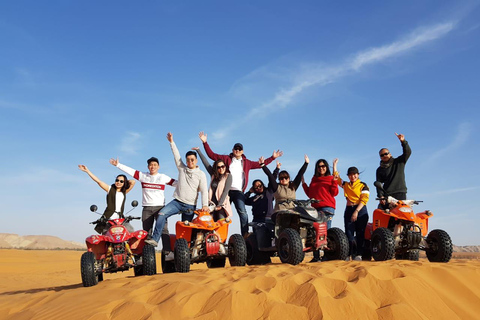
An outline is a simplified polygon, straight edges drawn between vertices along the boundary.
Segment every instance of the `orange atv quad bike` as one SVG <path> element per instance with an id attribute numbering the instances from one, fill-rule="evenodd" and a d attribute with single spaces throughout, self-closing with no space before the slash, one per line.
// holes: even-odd
<path id="1" fill-rule="evenodd" d="M 193 213 L 197 215 L 192 222 L 186 221 L 178 221 L 176 224 L 176 235 L 170 235 L 170 240 L 171 248 L 174 248 L 174 257 L 173 261 L 165 261 L 166 253 L 162 251 L 162 269 L 163 273 L 178 272 L 185 273 L 190 271 L 190 265 L 194 263 L 199 263 L 206 262 L 209 268 L 216 268 L 225 266 L 227 256 L 231 266 L 244 266 L 246 263 L 247 250 L 244 238 L 239 234 L 233 234 L 229 239 L 227 245 L 228 227 L 231 222 L 231 218 L 225 218 L 214 221 L 212 216 L 208 211 L 198 210 Z"/>
<path id="2" fill-rule="evenodd" d="M 398 200 L 390 196 L 386 192 L 388 208 L 374 210 L 372 223 L 368 223 L 365 234 L 366 246 L 371 245 L 365 248 L 363 259 L 370 260 L 372 255 L 375 261 L 382 261 L 397 258 L 395 259 L 412 260 L 417 261 L 419 258 L 419 250 L 424 250 L 429 261 L 434 262 L 448 262 L 451 258 L 453 249 L 451 238 L 444 230 L 436 229 L 428 233 L 428 227 L 429 219 L 433 216 L 432 212 L 428 210 L 421 212 L 415 214 L 411 206 L 422 201 L 408 200 Z M 383 190 L 382 184 L 377 181 L 373 185 Z"/>

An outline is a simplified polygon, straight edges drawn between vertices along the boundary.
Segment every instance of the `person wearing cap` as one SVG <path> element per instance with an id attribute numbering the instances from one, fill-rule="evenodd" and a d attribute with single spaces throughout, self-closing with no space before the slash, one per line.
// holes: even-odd
<path id="1" fill-rule="evenodd" d="M 382 199 L 386 196 L 385 192 L 389 195 L 399 200 L 406 200 L 407 188 L 405 180 L 405 165 L 411 154 L 411 149 L 403 134 L 399 134 L 395 133 L 395 134 L 401 143 L 403 150 L 402 155 L 396 158 L 392 157 L 391 153 L 386 147 L 379 150 L 380 160 L 380 164 L 376 171 L 376 180 L 383 184 L 383 191 L 381 188 L 377 188 L 377 194 L 378 198 Z M 385 205 L 385 200 L 381 200 L 381 205 Z"/>
<path id="2" fill-rule="evenodd" d="M 159 160 L 155 157 L 150 157 L 147 161 L 148 172 L 142 172 L 131 168 L 119 162 L 118 159 L 110 159 L 110 163 L 142 183 L 142 204 L 143 208 L 142 213 L 142 229 L 152 234 L 154 222 L 157 218 L 160 211 L 165 205 L 165 198 L 164 194 L 165 186 L 167 185 L 175 187 L 177 181 L 164 174 L 158 172 L 159 168 Z M 168 228 L 166 225 L 164 233 L 168 235 Z"/>
<path id="3" fill-rule="evenodd" d="M 235 143 L 233 147 L 232 152 L 228 155 L 222 155 L 214 153 L 207 142 L 207 136 L 203 131 L 198 133 L 208 157 L 213 160 L 222 160 L 227 166 L 232 177 L 232 185 L 229 192 L 231 202 L 233 202 L 240 219 L 241 229 L 242 235 L 246 236 L 248 233 L 248 217 L 245 206 L 245 197 L 244 193 L 248 184 L 249 171 L 255 169 L 260 169 L 261 167 L 258 161 L 252 161 L 246 158 L 244 154 L 244 149 L 242 143 Z M 277 158 L 282 156 L 283 152 L 279 150 L 273 152 L 272 156 L 264 160 L 265 165 L 267 165 Z"/>
<path id="4" fill-rule="evenodd" d="M 335 171 L 334 176 L 337 181 L 338 185 L 344 189 L 344 193 L 347 202 L 344 214 L 344 218 L 345 232 L 349 241 L 350 249 L 350 255 L 353 260 L 362 260 L 365 230 L 368 220 L 368 213 L 366 205 L 369 199 L 369 188 L 365 183 L 359 180 L 359 170 L 355 167 L 349 167 L 347 173 L 350 182 L 343 181 L 339 176 L 339 173 Z"/>
<path id="5" fill-rule="evenodd" d="M 186 160 L 186 165 L 182 160 L 178 149 L 173 139 L 173 134 L 169 131 L 167 136 L 174 158 L 175 163 L 178 171 L 178 181 L 173 196 L 174 199 L 167 204 L 160 212 L 152 236 L 144 241 L 156 247 L 160 238 L 163 229 L 166 222 L 169 217 L 178 214 L 182 214 L 182 221 L 192 221 L 198 198 L 198 193 L 201 193 L 202 211 L 208 211 L 208 188 L 206 174 L 197 166 L 198 160 L 196 151 L 188 151 L 185 156 Z M 163 251 L 167 254 L 165 258 L 167 262 L 174 258 L 169 239 L 162 237 Z"/>

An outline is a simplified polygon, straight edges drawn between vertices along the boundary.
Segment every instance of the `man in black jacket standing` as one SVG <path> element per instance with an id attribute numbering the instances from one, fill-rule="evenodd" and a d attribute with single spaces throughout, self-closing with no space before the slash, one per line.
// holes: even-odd
<path id="1" fill-rule="evenodd" d="M 377 194 L 378 198 L 382 198 L 386 197 L 386 193 L 398 200 L 406 200 L 407 189 L 405 179 L 405 165 L 411 154 L 411 150 L 408 143 L 405 139 L 404 135 L 395 133 L 395 134 L 400 141 L 403 149 L 403 154 L 394 159 L 387 148 L 382 148 L 379 153 L 381 159 L 380 164 L 376 171 L 376 180 L 382 183 L 384 191 L 377 187 Z M 385 200 L 381 200 L 381 205 L 385 205 Z"/>

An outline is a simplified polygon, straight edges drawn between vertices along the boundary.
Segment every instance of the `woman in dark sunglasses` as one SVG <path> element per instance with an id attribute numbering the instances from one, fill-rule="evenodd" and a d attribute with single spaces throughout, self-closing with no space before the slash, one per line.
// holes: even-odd
<path id="1" fill-rule="evenodd" d="M 232 183 L 232 178 L 223 160 L 217 160 L 211 165 L 205 156 L 198 147 L 192 149 L 197 151 L 204 165 L 211 177 L 211 181 L 209 191 L 209 202 L 211 206 L 215 206 L 212 214 L 215 221 L 224 218 L 232 216 L 232 211 L 230 203 L 230 199 L 228 194 Z"/>
<path id="2" fill-rule="evenodd" d="M 288 202 L 288 200 L 296 199 L 296 191 L 300 185 L 303 176 L 307 168 L 309 161 L 309 159 L 307 155 L 304 156 L 305 161 L 294 180 L 290 182 L 290 176 L 288 172 L 284 170 L 279 172 L 278 178 L 279 182 L 278 187 L 275 193 L 274 192 L 275 204 L 274 211 L 289 209 L 293 208 L 294 206 L 293 202 Z"/>
<path id="3" fill-rule="evenodd" d="M 126 194 L 133 188 L 135 184 L 135 180 L 127 180 L 126 176 L 122 174 L 117 176 L 113 185 L 109 185 L 102 181 L 98 178 L 84 165 L 78 165 L 80 170 L 87 173 L 93 181 L 95 181 L 101 188 L 107 192 L 107 207 L 102 215 L 108 220 L 122 218 L 123 216 Z M 135 230 L 128 224 L 126 224 L 127 229 L 131 232 Z M 102 227 L 100 227 L 95 229 L 97 232 L 102 233 Z"/>

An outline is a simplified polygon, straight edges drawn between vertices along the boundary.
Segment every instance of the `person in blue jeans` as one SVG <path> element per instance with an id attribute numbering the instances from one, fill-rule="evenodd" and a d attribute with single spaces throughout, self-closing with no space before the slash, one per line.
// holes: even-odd
<path id="1" fill-rule="evenodd" d="M 199 133 L 199 137 L 201 140 L 208 157 L 213 160 L 222 160 L 227 166 L 232 177 L 232 184 L 229 193 L 230 201 L 233 202 L 240 219 L 241 229 L 242 235 L 245 236 L 248 234 L 248 217 L 245 205 L 246 199 L 244 193 L 248 183 L 249 171 L 255 169 L 260 169 L 261 167 L 258 161 L 252 161 L 246 158 L 244 154 L 243 145 L 240 143 L 235 143 L 233 147 L 232 152 L 228 155 L 222 155 L 214 153 L 207 142 L 207 135 L 203 131 Z M 272 156 L 264 160 L 264 164 L 267 165 L 277 158 L 283 155 L 283 151 L 277 150 L 273 152 Z"/>
<path id="2" fill-rule="evenodd" d="M 173 195 L 174 199 L 170 202 L 160 211 L 156 222 L 155 229 L 152 235 L 146 242 L 152 245 L 157 246 L 161 236 L 166 221 L 170 216 L 181 213 L 182 215 L 182 221 L 192 221 L 193 217 L 193 211 L 195 210 L 199 191 L 201 192 L 202 210 L 208 210 L 208 189 L 206 176 L 204 172 L 200 170 L 197 164 L 197 153 L 189 150 L 186 154 L 186 166 L 181 159 L 180 154 L 173 140 L 173 135 L 169 132 L 167 135 L 167 139 L 170 143 L 176 166 L 179 172 L 178 178 L 178 182 Z M 163 246 L 163 250 L 167 252 L 172 250 L 168 237 L 162 237 Z M 170 251 L 166 258 L 168 260 L 174 256 Z"/>

